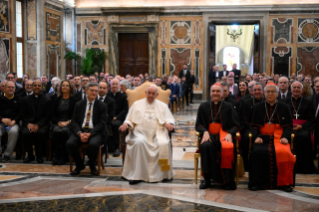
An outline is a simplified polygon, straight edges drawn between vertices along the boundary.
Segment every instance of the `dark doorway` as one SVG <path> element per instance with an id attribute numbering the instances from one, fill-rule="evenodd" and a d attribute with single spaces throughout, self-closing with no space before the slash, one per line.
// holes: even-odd
<path id="1" fill-rule="evenodd" d="M 148 33 L 134 33 L 130 34 L 126 33 L 118 33 L 119 47 L 119 74 L 124 77 L 127 73 L 131 75 L 136 76 L 141 73 L 143 74 L 149 72 L 149 48 Z"/>

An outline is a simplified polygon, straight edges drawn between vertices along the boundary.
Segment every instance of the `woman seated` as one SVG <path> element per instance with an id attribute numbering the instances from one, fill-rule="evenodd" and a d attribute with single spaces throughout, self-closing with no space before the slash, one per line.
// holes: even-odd
<path id="1" fill-rule="evenodd" d="M 65 146 L 67 141 L 71 134 L 71 130 L 70 125 L 73 112 L 77 99 L 73 96 L 74 92 L 74 89 L 69 80 L 63 80 L 57 94 L 57 97 L 53 100 L 52 109 L 52 129 L 51 131 L 52 135 L 52 139 L 53 149 L 55 154 L 52 161 L 52 165 L 61 165 L 65 164 L 67 157 L 68 153 L 66 152 L 66 148 Z"/>

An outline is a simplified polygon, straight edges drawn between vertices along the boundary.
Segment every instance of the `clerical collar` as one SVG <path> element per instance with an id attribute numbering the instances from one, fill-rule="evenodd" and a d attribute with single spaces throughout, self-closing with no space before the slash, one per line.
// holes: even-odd
<path id="1" fill-rule="evenodd" d="M 38 95 L 34 95 L 36 99 L 37 97 L 38 99 Z"/>
<path id="2" fill-rule="evenodd" d="M 27 96 L 34 94 L 33 93 L 33 91 L 29 92 L 31 93 L 26 92 Z"/>
<path id="3" fill-rule="evenodd" d="M 14 98 L 14 93 L 13 96 L 10 98 L 8 98 L 4 92 L 4 96 L 8 99 L 10 100 Z"/>

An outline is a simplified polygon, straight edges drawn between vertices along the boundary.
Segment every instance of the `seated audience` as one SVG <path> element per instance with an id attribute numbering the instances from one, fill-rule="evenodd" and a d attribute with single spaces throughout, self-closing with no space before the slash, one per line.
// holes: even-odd
<path id="1" fill-rule="evenodd" d="M 253 138 L 253 142 L 250 155 L 249 190 L 256 191 L 260 189 L 271 189 L 275 188 L 282 189 L 287 192 L 291 192 L 292 190 L 291 186 L 294 186 L 294 170 L 295 158 L 291 152 L 289 142 L 291 138 L 293 121 L 292 120 L 288 106 L 281 101 L 277 101 L 278 92 L 279 90 L 275 83 L 269 83 L 265 88 L 265 102 L 261 102 L 253 106 L 252 115 L 250 121 L 250 128 Z"/>
<path id="2" fill-rule="evenodd" d="M 5 162 L 9 161 L 12 154 L 15 149 L 16 144 L 18 139 L 19 131 L 19 122 L 21 118 L 21 109 L 22 104 L 19 96 L 14 96 L 15 88 L 15 84 L 11 81 L 7 81 L 5 85 L 4 95 L 0 96 L 0 122 L 1 120 L 0 127 L 0 162 L 2 157 L 2 152 L 1 143 L 5 141 L 1 140 L 6 131 L 8 134 L 8 138 L 7 147 L 4 152 L 4 156 L 2 161 Z"/>
<path id="3" fill-rule="evenodd" d="M 33 83 L 33 94 L 28 96 L 23 99 L 22 116 L 22 134 L 27 152 L 28 152 L 28 157 L 24 161 L 24 163 L 28 163 L 35 160 L 33 152 L 33 145 L 34 143 L 36 155 L 36 159 L 38 163 L 43 163 L 43 150 L 42 146 L 46 141 L 48 137 L 49 129 L 49 120 L 51 105 L 50 107 L 51 102 L 49 98 L 42 93 L 43 88 L 42 83 L 39 79 L 35 79 Z"/>
<path id="4" fill-rule="evenodd" d="M 6 80 L 9 81 L 10 81 L 14 82 L 15 86 L 15 95 L 17 96 L 21 96 L 23 92 L 22 86 L 21 83 L 19 87 L 16 81 L 16 77 L 14 76 L 17 76 L 13 73 L 8 73 L 6 76 Z"/>
<path id="5" fill-rule="evenodd" d="M 64 80 L 61 84 L 57 97 L 53 100 L 52 109 L 52 125 L 51 129 L 52 135 L 52 141 L 53 151 L 55 154 L 52 161 L 52 165 L 63 165 L 68 157 L 65 146 L 68 139 L 71 135 L 71 120 L 73 113 L 74 108 L 77 100 L 73 95 L 74 93 L 74 89 L 72 85 L 69 80 Z"/>
<path id="6" fill-rule="evenodd" d="M 89 161 L 89 165 L 92 175 L 97 176 L 98 172 L 95 166 L 95 162 L 97 158 L 99 147 L 102 143 L 107 137 L 105 130 L 105 126 L 107 122 L 107 105 L 100 101 L 96 100 L 98 93 L 99 89 L 99 85 L 97 83 L 89 82 L 86 87 L 87 93 L 87 98 L 76 103 L 73 114 L 71 122 L 71 126 L 73 133 L 67 142 L 66 146 L 69 153 L 72 157 L 76 164 L 76 168 L 69 175 L 79 175 L 82 170 L 85 169 L 84 161 L 83 161 L 79 151 L 79 146 L 83 143 L 88 145 L 88 149 L 87 149 Z"/>
<path id="7" fill-rule="evenodd" d="M 232 105 L 224 101 L 221 101 L 223 94 L 223 87 L 218 83 L 213 84 L 210 91 L 211 100 L 200 104 L 197 115 L 195 128 L 201 135 L 200 151 L 201 159 L 201 166 L 204 179 L 199 188 L 204 189 L 211 187 L 211 178 L 215 182 L 221 184 L 225 190 L 235 190 L 237 187 L 234 178 L 235 161 L 237 149 L 236 148 L 235 135 L 240 125 L 238 117 Z"/>
<path id="8" fill-rule="evenodd" d="M 173 178 L 172 165 L 172 150 L 170 144 L 169 131 L 173 131 L 174 127 L 175 121 L 171 113 L 166 104 L 156 99 L 158 95 L 158 88 L 154 85 L 150 85 L 146 91 L 146 98 L 140 100 L 135 102 L 130 109 L 125 121 L 120 128 L 120 131 L 125 132 L 129 127 L 133 130 L 127 135 L 126 139 L 127 147 L 125 160 L 123 168 L 122 176 L 129 181 L 131 185 L 142 181 L 149 182 L 158 182 L 165 179 L 169 180 Z"/>

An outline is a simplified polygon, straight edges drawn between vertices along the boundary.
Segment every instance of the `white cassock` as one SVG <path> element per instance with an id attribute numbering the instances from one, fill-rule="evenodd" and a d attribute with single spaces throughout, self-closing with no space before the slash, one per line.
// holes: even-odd
<path id="1" fill-rule="evenodd" d="M 131 107 L 125 121 L 132 130 L 126 137 L 126 141 L 127 145 L 125 159 L 122 176 L 129 180 L 142 180 L 148 182 L 156 182 L 173 178 L 172 163 L 172 152 L 170 140 L 166 124 L 167 123 L 175 124 L 175 120 L 166 104 L 160 101 L 155 99 L 153 103 L 149 104 L 146 98 L 134 103 Z"/>

